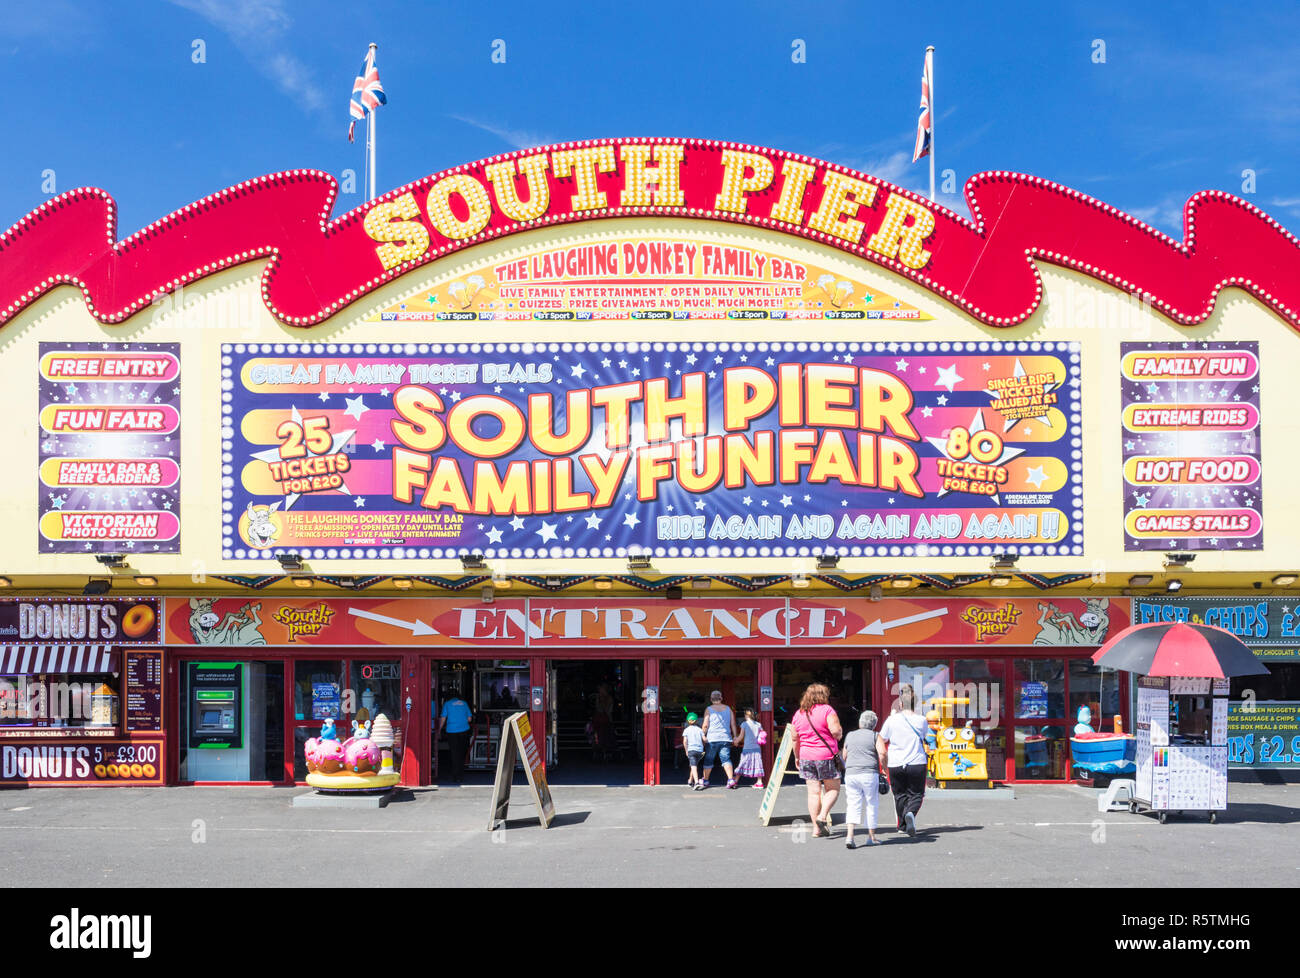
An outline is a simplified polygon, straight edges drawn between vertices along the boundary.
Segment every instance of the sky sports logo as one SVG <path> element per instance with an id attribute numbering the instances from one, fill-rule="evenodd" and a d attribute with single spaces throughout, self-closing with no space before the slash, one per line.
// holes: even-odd
<path id="1" fill-rule="evenodd" d="M 50 947 L 56 950 L 131 950 L 133 958 L 148 958 L 151 953 L 151 915 L 132 915 L 82 914 L 74 906 L 68 915 L 57 915 L 51 918 Z"/>

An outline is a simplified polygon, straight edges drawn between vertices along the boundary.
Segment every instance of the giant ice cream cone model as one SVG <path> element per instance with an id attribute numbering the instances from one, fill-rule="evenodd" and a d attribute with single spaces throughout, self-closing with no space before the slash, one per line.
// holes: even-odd
<path id="1" fill-rule="evenodd" d="M 399 775 L 392 770 L 391 757 L 386 771 L 381 769 L 383 754 L 380 745 L 371 739 L 371 723 L 353 724 L 353 736 L 340 744 L 333 719 L 326 719 L 323 724 L 320 737 L 309 739 L 303 746 L 308 773 L 306 779 L 308 784 L 322 791 L 368 791 L 385 790 L 397 784 Z M 391 737 L 391 725 L 382 717 Z"/>
<path id="2" fill-rule="evenodd" d="M 376 716 L 371 732 L 371 740 L 381 751 L 381 760 L 380 773 L 393 773 L 393 752 L 394 736 L 391 724 L 385 714 L 381 713 Z"/>

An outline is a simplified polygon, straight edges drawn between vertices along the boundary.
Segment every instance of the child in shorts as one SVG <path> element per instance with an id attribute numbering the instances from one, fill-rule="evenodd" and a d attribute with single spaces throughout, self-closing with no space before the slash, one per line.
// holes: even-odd
<path id="1" fill-rule="evenodd" d="M 698 716 L 694 713 L 688 713 L 686 719 L 687 726 L 683 729 L 682 741 L 686 753 L 690 771 L 688 783 L 694 790 L 701 790 L 703 785 L 698 776 L 698 768 L 704 752 L 704 740 L 703 733 L 698 724 Z"/>

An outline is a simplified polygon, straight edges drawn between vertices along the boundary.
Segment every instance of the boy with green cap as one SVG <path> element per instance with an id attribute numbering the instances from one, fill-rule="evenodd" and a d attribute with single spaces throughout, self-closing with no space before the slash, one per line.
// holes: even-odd
<path id="1" fill-rule="evenodd" d="M 682 739 L 690 770 L 688 784 L 695 790 L 702 790 L 704 785 L 698 776 L 698 766 L 703 756 L 704 750 L 704 740 L 703 733 L 698 724 L 698 716 L 692 712 L 686 715 L 686 725 L 683 730 Z"/>

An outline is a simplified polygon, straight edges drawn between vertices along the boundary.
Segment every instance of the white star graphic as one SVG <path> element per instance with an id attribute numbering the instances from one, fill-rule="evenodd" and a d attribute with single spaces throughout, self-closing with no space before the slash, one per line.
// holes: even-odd
<path id="1" fill-rule="evenodd" d="M 1041 463 L 1039 466 L 1027 470 L 1025 483 L 1034 485 L 1035 489 L 1041 490 L 1043 483 L 1048 479 Z"/>
<path id="2" fill-rule="evenodd" d="M 557 526 L 550 524 L 543 520 L 540 529 L 534 532 L 541 537 L 543 543 L 556 538 L 556 532 Z"/>
<path id="3" fill-rule="evenodd" d="M 593 513 L 587 516 L 585 521 L 588 528 L 595 529 L 599 529 L 603 518 Z"/>
<path id="4" fill-rule="evenodd" d="M 385 444 L 382 440 L 377 438 L 372 444 L 372 448 L 377 452 L 382 452 L 385 448 Z"/>
<path id="5" fill-rule="evenodd" d="M 516 516 L 509 523 L 512 528 L 517 531 L 523 529 L 524 525 L 524 521 L 520 517 Z"/>
<path id="6" fill-rule="evenodd" d="M 634 529 L 637 524 L 641 522 L 635 513 L 629 513 L 624 518 L 623 523 L 630 528 Z"/>
<path id="7" fill-rule="evenodd" d="M 946 368 L 940 366 L 936 386 L 946 386 L 951 394 L 953 391 L 954 387 L 964 379 L 957 374 L 955 363 Z"/>
<path id="8" fill-rule="evenodd" d="M 361 394 L 354 398 L 345 398 L 347 404 L 347 408 L 343 413 L 351 416 L 358 420 L 361 420 L 362 414 L 371 409 L 364 405 Z"/>
<path id="9" fill-rule="evenodd" d="M 488 530 L 486 536 L 489 543 L 498 544 L 502 542 L 503 531 L 500 529 L 495 527 Z"/>

